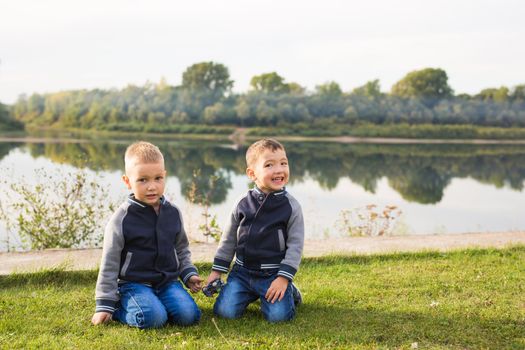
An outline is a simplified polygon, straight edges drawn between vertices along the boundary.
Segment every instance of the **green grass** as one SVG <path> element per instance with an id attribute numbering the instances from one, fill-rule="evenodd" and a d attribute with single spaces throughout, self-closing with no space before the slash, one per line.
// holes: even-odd
<path id="1" fill-rule="evenodd" d="M 431 124 L 414 124 L 412 125 L 404 123 L 388 124 L 379 124 L 363 123 L 355 125 L 343 124 L 335 124 L 325 123 L 321 125 L 312 125 L 304 123 L 296 123 L 291 125 L 285 124 L 278 127 L 254 127 L 247 130 L 247 135 L 260 137 L 269 135 L 280 136 L 285 136 L 322 137 L 327 137 L 348 136 L 370 138 L 395 138 L 418 139 L 439 139 L 452 140 L 456 139 L 467 140 L 477 139 L 494 140 L 521 140 L 525 139 L 525 128 L 515 127 L 508 128 L 483 126 L 466 124 L 451 125 Z"/>
<path id="2" fill-rule="evenodd" d="M 303 123 L 285 124 L 269 127 L 247 127 L 241 135 L 251 140 L 263 137 L 299 137 L 312 140 L 327 139 L 344 136 L 368 138 L 440 139 L 447 140 L 525 140 L 525 128 L 515 127 L 508 128 L 483 126 L 467 124 L 450 125 L 432 124 L 408 124 L 404 123 L 390 124 L 381 124 L 361 123 L 357 125 L 329 123 L 319 121 L 313 124 Z M 25 127 L 32 136 L 61 136 L 65 133 L 77 137 L 94 139 L 120 137 L 147 137 L 169 138 L 226 140 L 230 137 L 235 136 L 236 126 L 230 125 L 210 125 L 198 124 L 176 125 L 153 127 L 131 124 L 129 128 L 122 124 L 96 129 L 62 128 L 58 126 L 51 127 L 29 126 Z"/>
<path id="3" fill-rule="evenodd" d="M 67 349 L 175 349 L 179 348 L 200 349 L 310 349 L 410 349 L 415 342 L 420 349 L 525 349 L 525 246 L 516 246 L 500 250 L 467 250 L 444 253 L 433 252 L 361 256 L 336 256 L 304 260 L 296 280 L 303 293 L 305 303 L 299 308 L 297 318 L 291 322 L 276 325 L 266 323 L 258 310 L 258 305 L 252 305 L 240 320 L 228 320 L 218 319 L 212 315 L 212 301 L 199 294 L 196 299 L 203 312 L 202 320 L 198 326 L 186 328 L 170 326 L 161 329 L 141 331 L 115 323 L 105 326 L 94 327 L 89 324 L 94 306 L 93 295 L 97 271 L 75 272 L 53 270 L 30 274 L 14 274 L 0 278 L 0 349 L 24 348 Z M 203 276 L 209 272 L 210 264 L 198 265 Z"/>

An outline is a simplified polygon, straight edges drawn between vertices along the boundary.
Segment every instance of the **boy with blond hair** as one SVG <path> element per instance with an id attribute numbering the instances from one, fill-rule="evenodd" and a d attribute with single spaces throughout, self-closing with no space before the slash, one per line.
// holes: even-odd
<path id="1" fill-rule="evenodd" d="M 147 142 L 136 142 L 128 147 L 125 154 L 125 174 L 122 179 L 127 187 L 132 192 L 127 199 L 115 212 L 106 227 L 101 264 L 96 286 L 96 310 L 91 323 L 98 325 L 114 319 L 133 327 L 144 328 L 159 328 L 169 321 L 179 325 L 192 325 L 200 320 L 200 312 L 194 300 L 178 280 L 179 278 L 193 292 L 200 291 L 202 280 L 199 276 L 196 268 L 191 262 L 191 254 L 188 247 L 189 243 L 184 229 L 180 210 L 164 198 L 166 173 L 163 155 L 157 147 Z"/>
<path id="2" fill-rule="evenodd" d="M 263 139 L 256 142 L 249 147 L 246 154 L 247 169 L 246 174 L 256 185 L 236 203 L 216 253 L 211 273 L 207 281 L 208 285 L 229 271 L 232 260 L 235 254 L 235 263 L 214 305 L 214 313 L 225 318 L 239 318 L 251 302 L 260 299 L 262 315 L 270 322 L 288 321 L 295 316 L 297 306 L 301 301 L 300 291 L 292 283 L 300 263 L 304 241 L 304 223 L 300 204 L 286 191 L 285 186 L 289 180 L 290 173 L 285 148 L 275 139 Z"/>

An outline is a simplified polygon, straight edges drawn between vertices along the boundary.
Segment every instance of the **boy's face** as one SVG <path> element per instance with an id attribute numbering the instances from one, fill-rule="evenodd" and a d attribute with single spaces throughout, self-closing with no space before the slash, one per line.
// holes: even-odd
<path id="1" fill-rule="evenodd" d="M 163 195 L 165 187 L 165 181 L 166 173 L 163 160 L 159 162 L 151 163 L 145 163 L 137 162 L 127 168 L 126 175 L 123 175 L 122 178 L 127 187 L 132 191 L 136 199 L 155 207 L 160 203 L 159 199 Z"/>
<path id="2" fill-rule="evenodd" d="M 267 149 L 257 157 L 256 161 L 247 168 L 246 172 L 249 178 L 254 181 L 258 188 L 265 193 L 281 190 L 288 182 L 289 178 L 289 173 L 288 160 L 285 151 L 281 149 L 278 149 L 274 151 Z"/>

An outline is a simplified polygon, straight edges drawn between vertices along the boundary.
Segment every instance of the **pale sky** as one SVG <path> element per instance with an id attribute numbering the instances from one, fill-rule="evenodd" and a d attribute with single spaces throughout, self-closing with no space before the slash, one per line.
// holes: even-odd
<path id="1" fill-rule="evenodd" d="M 171 85 L 179 85 L 183 71 L 192 64 L 204 61 L 218 62 L 226 65 L 235 84 L 234 91 L 245 92 L 252 76 L 275 71 L 289 82 L 294 81 L 312 90 L 318 85 L 328 81 L 337 81 L 345 92 L 374 79 L 380 79 L 382 91 L 389 91 L 392 85 L 410 71 L 428 67 L 440 67 L 448 73 L 449 83 L 456 93 L 475 93 L 487 87 L 512 86 L 525 83 L 525 0 L 445 0 L 435 1 L 413 0 L 382 1 L 378 0 L 266 0 L 262 1 L 232 0 L 165 1 L 161 0 L 0 0 L 0 102 L 13 103 L 20 94 L 54 92 L 73 89 L 122 88 L 129 84 L 142 85 L 148 81 L 157 82 L 164 76 Z"/>

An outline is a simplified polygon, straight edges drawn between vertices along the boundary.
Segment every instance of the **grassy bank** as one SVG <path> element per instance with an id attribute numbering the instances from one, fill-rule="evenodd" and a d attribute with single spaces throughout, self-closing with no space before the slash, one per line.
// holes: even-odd
<path id="1" fill-rule="evenodd" d="M 100 130 L 56 127 L 48 128 L 30 126 L 26 128 L 30 136 L 40 137 L 53 136 L 65 136 L 91 139 L 119 137 L 117 138 L 127 138 L 132 137 L 137 138 L 152 137 L 167 138 L 225 140 L 229 138 L 239 141 L 246 139 L 251 140 L 269 136 L 282 138 L 291 137 L 302 137 L 306 141 L 310 140 L 320 141 L 324 140 L 329 141 L 338 137 L 381 138 L 431 140 L 525 140 L 525 128 L 508 128 L 467 125 L 444 125 L 422 124 L 415 125 L 403 124 L 388 124 L 380 125 L 363 123 L 354 125 L 322 123 L 309 124 L 303 123 L 285 124 L 273 127 L 258 127 L 240 128 L 233 126 L 183 125 L 160 126 L 156 128 L 142 125 L 121 125 Z"/>
<path id="2" fill-rule="evenodd" d="M 139 128 L 138 130 L 130 129 L 99 130 L 91 129 L 67 128 L 60 128 L 54 127 L 50 128 L 34 127 L 26 127 L 26 136 L 41 138 L 58 137 L 74 138 L 90 140 L 97 140 L 120 139 L 124 140 L 133 139 L 154 138 L 170 140 L 175 139 L 221 140 L 227 140 L 229 136 L 235 132 L 235 127 L 211 127 L 203 125 L 195 125 L 187 127 L 184 125 L 171 128 L 170 131 L 158 131 L 151 129 L 143 130 Z M 13 133 L 5 133 L 10 136 Z"/>
<path id="3" fill-rule="evenodd" d="M 286 125 L 270 128 L 260 127 L 250 128 L 247 132 L 248 135 L 255 136 L 264 136 L 268 135 L 281 136 L 330 137 L 348 136 L 370 138 L 396 138 L 419 139 L 445 139 L 449 140 L 460 139 L 482 139 L 505 140 L 521 140 L 525 139 L 525 128 L 514 128 L 489 127 L 472 125 L 447 125 L 417 124 L 411 125 L 402 123 L 398 124 L 368 124 L 366 123 L 353 125 L 341 124 L 316 124 L 312 125 L 304 123 L 295 123 L 297 124 Z"/>
<path id="4" fill-rule="evenodd" d="M 305 349 L 348 348 L 363 349 L 392 348 L 409 349 L 416 346 L 421 349 L 524 349 L 525 342 L 525 245 L 501 250 L 467 250 L 448 253 L 421 253 L 360 256 L 338 256 L 305 260 L 297 277 L 297 283 L 303 291 L 305 303 L 300 307 L 297 318 L 289 323 L 274 325 L 266 323 L 254 305 L 250 307 L 246 315 L 238 320 L 216 319 L 212 313 L 212 301 L 199 294 L 196 299 L 203 312 L 201 323 L 197 326 L 188 328 L 169 326 L 162 329 L 142 331 L 114 323 L 107 326 L 93 327 L 89 323 L 94 307 L 93 294 L 97 271 L 71 272 L 56 270 L 30 274 L 17 274 L 0 277 L 0 348 L 5 349 L 103 349 L 175 349 L 179 348 L 202 349 Z M 210 265 L 199 265 L 202 275 L 209 273 Z"/>

